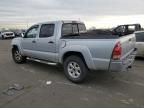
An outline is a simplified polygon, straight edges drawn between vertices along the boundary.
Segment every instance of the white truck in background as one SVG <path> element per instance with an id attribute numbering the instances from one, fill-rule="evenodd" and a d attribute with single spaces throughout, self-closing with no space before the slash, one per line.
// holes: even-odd
<path id="1" fill-rule="evenodd" d="M 16 35 L 12 32 L 8 31 L 0 31 L 0 38 L 3 39 L 10 38 L 14 38 L 15 36 Z"/>

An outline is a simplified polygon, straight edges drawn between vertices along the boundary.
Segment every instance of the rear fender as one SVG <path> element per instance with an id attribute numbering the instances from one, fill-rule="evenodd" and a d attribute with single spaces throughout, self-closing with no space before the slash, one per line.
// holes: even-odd
<path id="1" fill-rule="evenodd" d="M 66 53 L 71 52 L 78 52 L 82 54 L 86 63 L 86 65 L 87 65 L 89 69 L 94 69 L 94 64 L 92 60 L 92 57 L 90 51 L 87 47 L 83 46 L 75 45 L 71 45 L 73 46 L 68 46 L 61 49 L 59 53 L 59 61 L 62 65 L 63 61 L 63 58 Z"/>

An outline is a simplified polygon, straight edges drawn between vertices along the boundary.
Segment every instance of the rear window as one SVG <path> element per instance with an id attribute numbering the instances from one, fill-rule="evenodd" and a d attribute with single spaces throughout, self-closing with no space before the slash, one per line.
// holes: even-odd
<path id="1" fill-rule="evenodd" d="M 84 24 L 78 24 L 79 32 L 82 33 L 86 32 L 86 28 Z"/>
<path id="2" fill-rule="evenodd" d="M 54 29 L 55 25 L 53 24 L 44 24 L 41 26 L 40 33 L 39 37 L 42 38 L 50 37 L 54 35 Z"/>
<path id="3" fill-rule="evenodd" d="M 73 36 L 74 35 L 75 36 L 80 34 L 78 33 L 82 33 L 86 32 L 86 28 L 84 24 L 80 23 L 69 23 L 67 24 L 63 24 L 62 29 L 62 36 Z"/>
<path id="4" fill-rule="evenodd" d="M 139 42 L 144 42 L 144 33 L 136 33 L 136 41 Z"/>
<path id="5" fill-rule="evenodd" d="M 63 24 L 62 31 L 62 36 L 64 36 L 72 34 L 72 24 Z"/>
<path id="6" fill-rule="evenodd" d="M 71 24 L 73 23 L 69 24 L 63 24 L 62 29 L 62 36 L 69 36 L 78 35 L 79 33 L 78 29 L 78 25 L 76 24 Z"/>
<path id="7" fill-rule="evenodd" d="M 76 24 L 72 24 L 73 35 L 74 34 L 78 34 L 79 33 L 78 29 L 78 25 Z"/>

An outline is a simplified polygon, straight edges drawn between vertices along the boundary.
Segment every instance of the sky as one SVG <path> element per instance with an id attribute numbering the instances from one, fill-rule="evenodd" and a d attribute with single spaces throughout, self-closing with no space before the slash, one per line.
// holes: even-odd
<path id="1" fill-rule="evenodd" d="M 88 29 L 89 28 L 94 26 L 97 28 L 109 28 L 122 24 L 140 23 L 143 27 L 144 25 L 144 0 L 0 0 L 0 27 L 7 27 L 22 28 L 26 28 L 32 25 L 33 24 L 46 21 L 59 20 L 80 20 L 85 22 Z"/>

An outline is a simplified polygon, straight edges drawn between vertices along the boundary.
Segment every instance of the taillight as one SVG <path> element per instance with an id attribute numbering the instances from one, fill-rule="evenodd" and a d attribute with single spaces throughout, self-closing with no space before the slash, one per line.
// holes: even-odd
<path id="1" fill-rule="evenodd" d="M 119 41 L 115 46 L 113 50 L 112 57 L 113 60 L 119 60 L 121 56 L 122 50 L 121 43 Z"/>

